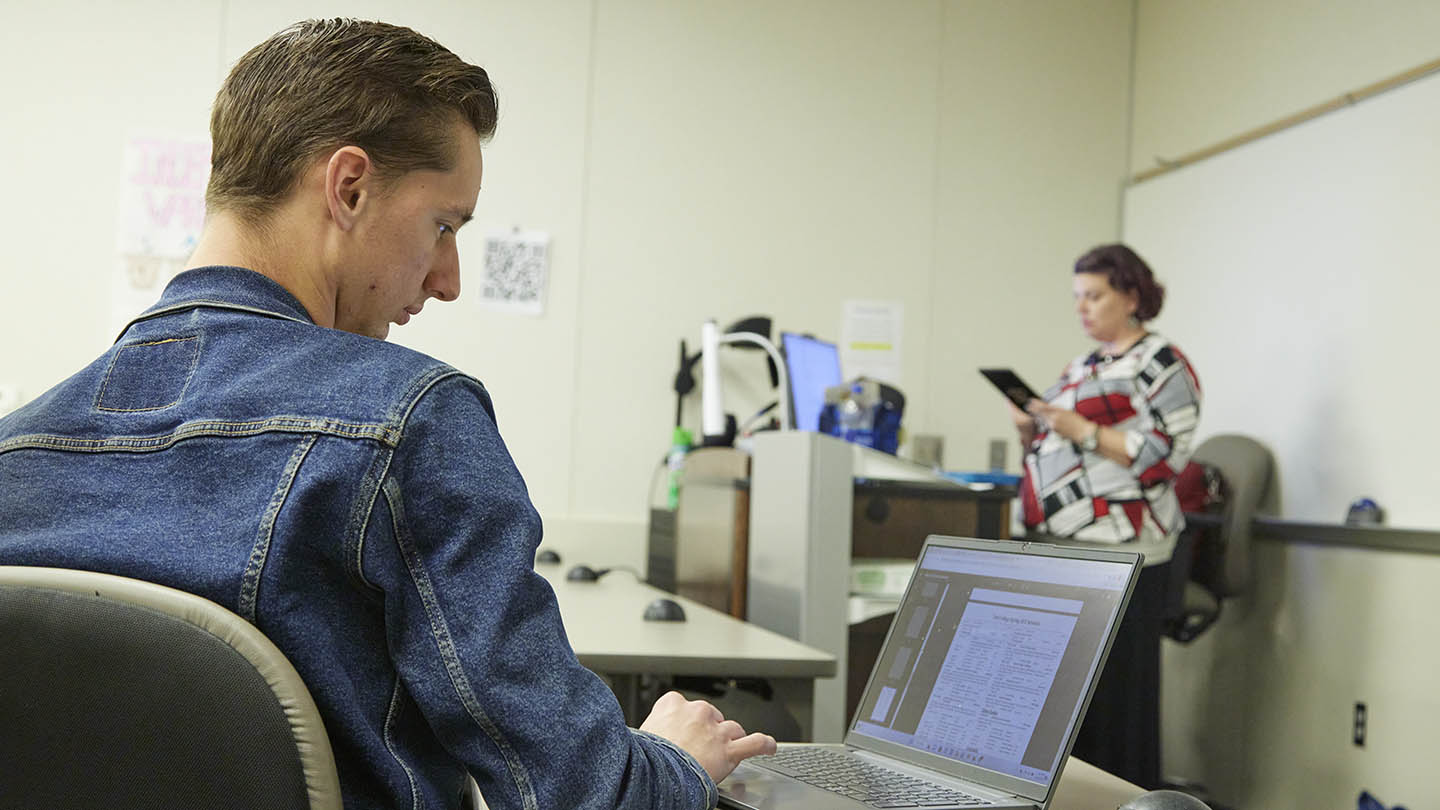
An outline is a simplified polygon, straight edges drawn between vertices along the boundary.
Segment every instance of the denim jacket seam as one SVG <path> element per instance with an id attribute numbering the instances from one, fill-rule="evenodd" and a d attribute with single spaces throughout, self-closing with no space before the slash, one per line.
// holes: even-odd
<path id="1" fill-rule="evenodd" d="M 107 408 L 102 405 L 105 392 L 108 387 L 111 375 L 122 354 L 126 349 L 157 345 L 172 342 L 178 342 L 194 340 L 202 342 L 200 348 L 204 348 L 201 334 L 194 334 L 184 336 L 138 342 L 121 347 L 116 353 L 106 371 L 93 405 L 96 410 L 108 412 L 129 413 L 148 412 L 167 409 L 179 403 L 190 383 L 199 358 L 199 350 L 192 352 L 189 369 L 186 374 L 186 381 L 174 400 L 162 405 L 140 408 Z"/>
<path id="2" fill-rule="evenodd" d="M 384 482 L 389 477 L 389 469 L 394 457 L 393 449 L 398 447 L 410 415 L 426 393 L 441 381 L 452 376 L 468 376 L 448 365 L 436 365 L 414 379 L 404 393 L 396 401 L 401 407 L 392 409 L 388 420 L 395 425 L 397 438 L 390 454 L 385 458 L 378 475 L 373 478 L 367 475 L 365 480 L 367 488 L 373 484 L 374 488 L 367 499 L 368 503 L 363 510 L 358 510 L 358 526 L 352 518 L 353 530 L 347 534 L 346 557 L 353 570 L 352 574 L 361 585 L 374 589 L 364 572 L 364 544 L 369 528 L 370 518 L 373 514 Z M 354 538 L 353 545 L 348 538 Z"/>
<path id="3" fill-rule="evenodd" d="M 406 390 L 395 401 L 401 408 L 392 407 L 387 414 L 387 423 L 394 425 L 397 436 L 395 444 L 379 465 L 378 474 L 370 475 L 377 465 L 371 464 L 363 481 L 363 491 L 368 492 L 363 508 L 357 508 L 350 521 L 350 529 L 344 537 L 344 557 L 351 569 L 350 573 L 361 586 L 376 589 L 366 576 L 364 570 L 364 553 L 365 539 L 382 489 L 394 457 L 393 451 L 403 437 L 404 421 L 423 393 L 443 376 L 436 373 L 448 371 L 445 366 L 436 366 L 412 380 Z"/>
<path id="4" fill-rule="evenodd" d="M 190 299 L 144 313 L 128 322 L 119 332 L 114 342 L 118 342 L 134 325 L 162 316 L 204 307 L 256 314 L 316 326 L 313 321 L 259 307 L 255 307 L 212 299 Z"/>
<path id="5" fill-rule="evenodd" d="M 631 729 L 632 733 L 652 741 L 677 754 L 681 760 L 697 777 L 701 782 L 705 792 L 706 800 L 706 808 L 712 808 L 717 805 L 719 796 L 717 787 L 714 781 L 693 756 L 682 748 L 671 741 L 659 735 L 639 729 Z"/>
<path id="6" fill-rule="evenodd" d="M 237 607 L 239 615 L 253 623 L 256 619 L 258 592 L 278 516 L 293 486 L 302 463 L 317 441 L 318 434 L 311 434 L 303 438 L 288 460 L 281 474 L 281 478 L 262 516 L 257 537 L 241 578 L 241 588 Z"/>
<path id="7" fill-rule="evenodd" d="M 371 439 L 391 447 L 398 442 L 399 431 L 390 424 L 348 422 L 336 419 L 290 416 L 278 416 L 254 421 L 207 420 L 187 423 L 170 432 L 145 436 L 118 436 L 94 439 L 50 434 L 27 434 L 0 441 L 0 453 L 21 449 L 46 449 L 77 452 L 152 452 L 166 450 L 187 439 L 203 437 L 247 437 L 270 432 L 317 433 L 355 439 Z"/>
<path id="8" fill-rule="evenodd" d="M 418 375 L 404 394 L 396 400 L 399 407 L 389 417 L 396 426 L 399 434 L 403 439 L 404 430 L 413 411 L 428 392 L 442 381 L 451 377 L 460 377 L 471 381 L 483 388 L 479 380 L 453 367 L 446 365 L 437 365 L 428 370 L 425 374 Z"/>
<path id="9" fill-rule="evenodd" d="M 420 803 L 414 772 L 395 749 L 392 738 L 392 726 L 401 686 L 401 682 L 397 674 L 382 729 L 382 738 L 388 752 L 392 758 L 401 768 L 405 772 L 410 788 L 412 800 L 412 808 L 418 810 Z"/>
<path id="10" fill-rule="evenodd" d="M 420 595 L 431 637 L 439 653 L 451 686 L 465 711 L 499 749 L 511 774 L 525 810 L 538 810 L 539 804 L 528 772 L 499 727 L 480 706 L 463 668 L 445 617 L 418 551 L 409 541 L 404 529 L 403 497 L 393 479 L 387 479 L 383 488 L 391 514 L 393 537 L 412 581 Z"/>
<path id="11" fill-rule="evenodd" d="M 342 556 L 349 568 L 349 572 L 361 586 L 374 590 L 381 590 L 366 578 L 364 570 L 365 539 L 369 530 L 371 519 L 377 507 L 384 482 L 389 477 L 389 470 L 394 458 L 394 448 L 387 447 L 383 457 L 371 462 L 361 483 L 362 507 L 359 503 L 349 522 L 349 528 L 342 539 L 344 546 Z"/>

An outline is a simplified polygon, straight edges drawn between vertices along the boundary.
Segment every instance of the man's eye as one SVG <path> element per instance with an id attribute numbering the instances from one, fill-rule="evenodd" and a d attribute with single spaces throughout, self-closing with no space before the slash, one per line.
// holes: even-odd
<path id="1" fill-rule="evenodd" d="M 447 233 L 454 233 L 454 228 L 448 224 L 440 223 L 438 227 L 438 236 L 443 236 Z"/>

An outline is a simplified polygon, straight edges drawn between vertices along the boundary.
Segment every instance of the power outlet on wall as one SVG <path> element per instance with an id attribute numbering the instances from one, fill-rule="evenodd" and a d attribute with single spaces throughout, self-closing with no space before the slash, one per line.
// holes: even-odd
<path id="1" fill-rule="evenodd" d="M 1364 747 L 1367 733 L 1368 714 L 1366 704 L 1362 702 L 1357 701 L 1354 706 L 1352 740 L 1354 745 L 1358 747 Z"/>
<path id="2" fill-rule="evenodd" d="M 1006 465 L 1006 461 L 1008 442 L 1003 439 L 990 439 L 988 445 L 989 469 L 994 472 L 1004 472 Z"/>
<path id="3" fill-rule="evenodd" d="M 0 416 L 3 416 L 17 409 L 23 404 L 22 399 L 21 392 L 18 386 L 10 384 L 0 384 Z"/>

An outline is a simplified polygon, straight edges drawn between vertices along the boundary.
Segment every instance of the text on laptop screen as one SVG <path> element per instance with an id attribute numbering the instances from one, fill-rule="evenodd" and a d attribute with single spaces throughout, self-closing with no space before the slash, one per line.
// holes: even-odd
<path id="1" fill-rule="evenodd" d="M 835 344 L 813 338 L 786 332 L 781 335 L 794 412 L 796 429 L 814 432 L 819 430 L 820 413 L 825 403 L 826 388 L 842 383 L 839 355 Z"/>
<path id="2" fill-rule="evenodd" d="M 1130 564 L 929 546 L 919 565 L 856 717 L 853 732 L 1045 785 L 1051 781 L 1075 714 L 1131 572 Z"/>

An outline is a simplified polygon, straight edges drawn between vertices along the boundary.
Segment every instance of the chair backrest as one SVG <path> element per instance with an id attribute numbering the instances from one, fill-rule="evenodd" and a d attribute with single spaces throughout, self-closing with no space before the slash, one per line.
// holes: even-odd
<path id="1" fill-rule="evenodd" d="M 288 659 L 251 624 L 207 599 L 155 584 L 98 573 L 38 567 L 0 566 L 0 798 L 0 807 L 241 808 L 272 810 L 341 810 L 341 800 L 333 753 L 314 701 Z"/>
<path id="2" fill-rule="evenodd" d="M 1273 476 L 1273 459 L 1269 450 L 1252 438 L 1237 434 L 1222 434 L 1208 438 L 1197 447 L 1192 457 L 1196 461 L 1212 465 L 1220 470 L 1226 486 L 1226 494 L 1220 527 L 1221 559 L 1215 576 L 1209 584 L 1217 597 L 1227 597 L 1239 593 L 1248 584 L 1250 573 L 1251 522 L 1258 508 L 1266 499 Z"/>

